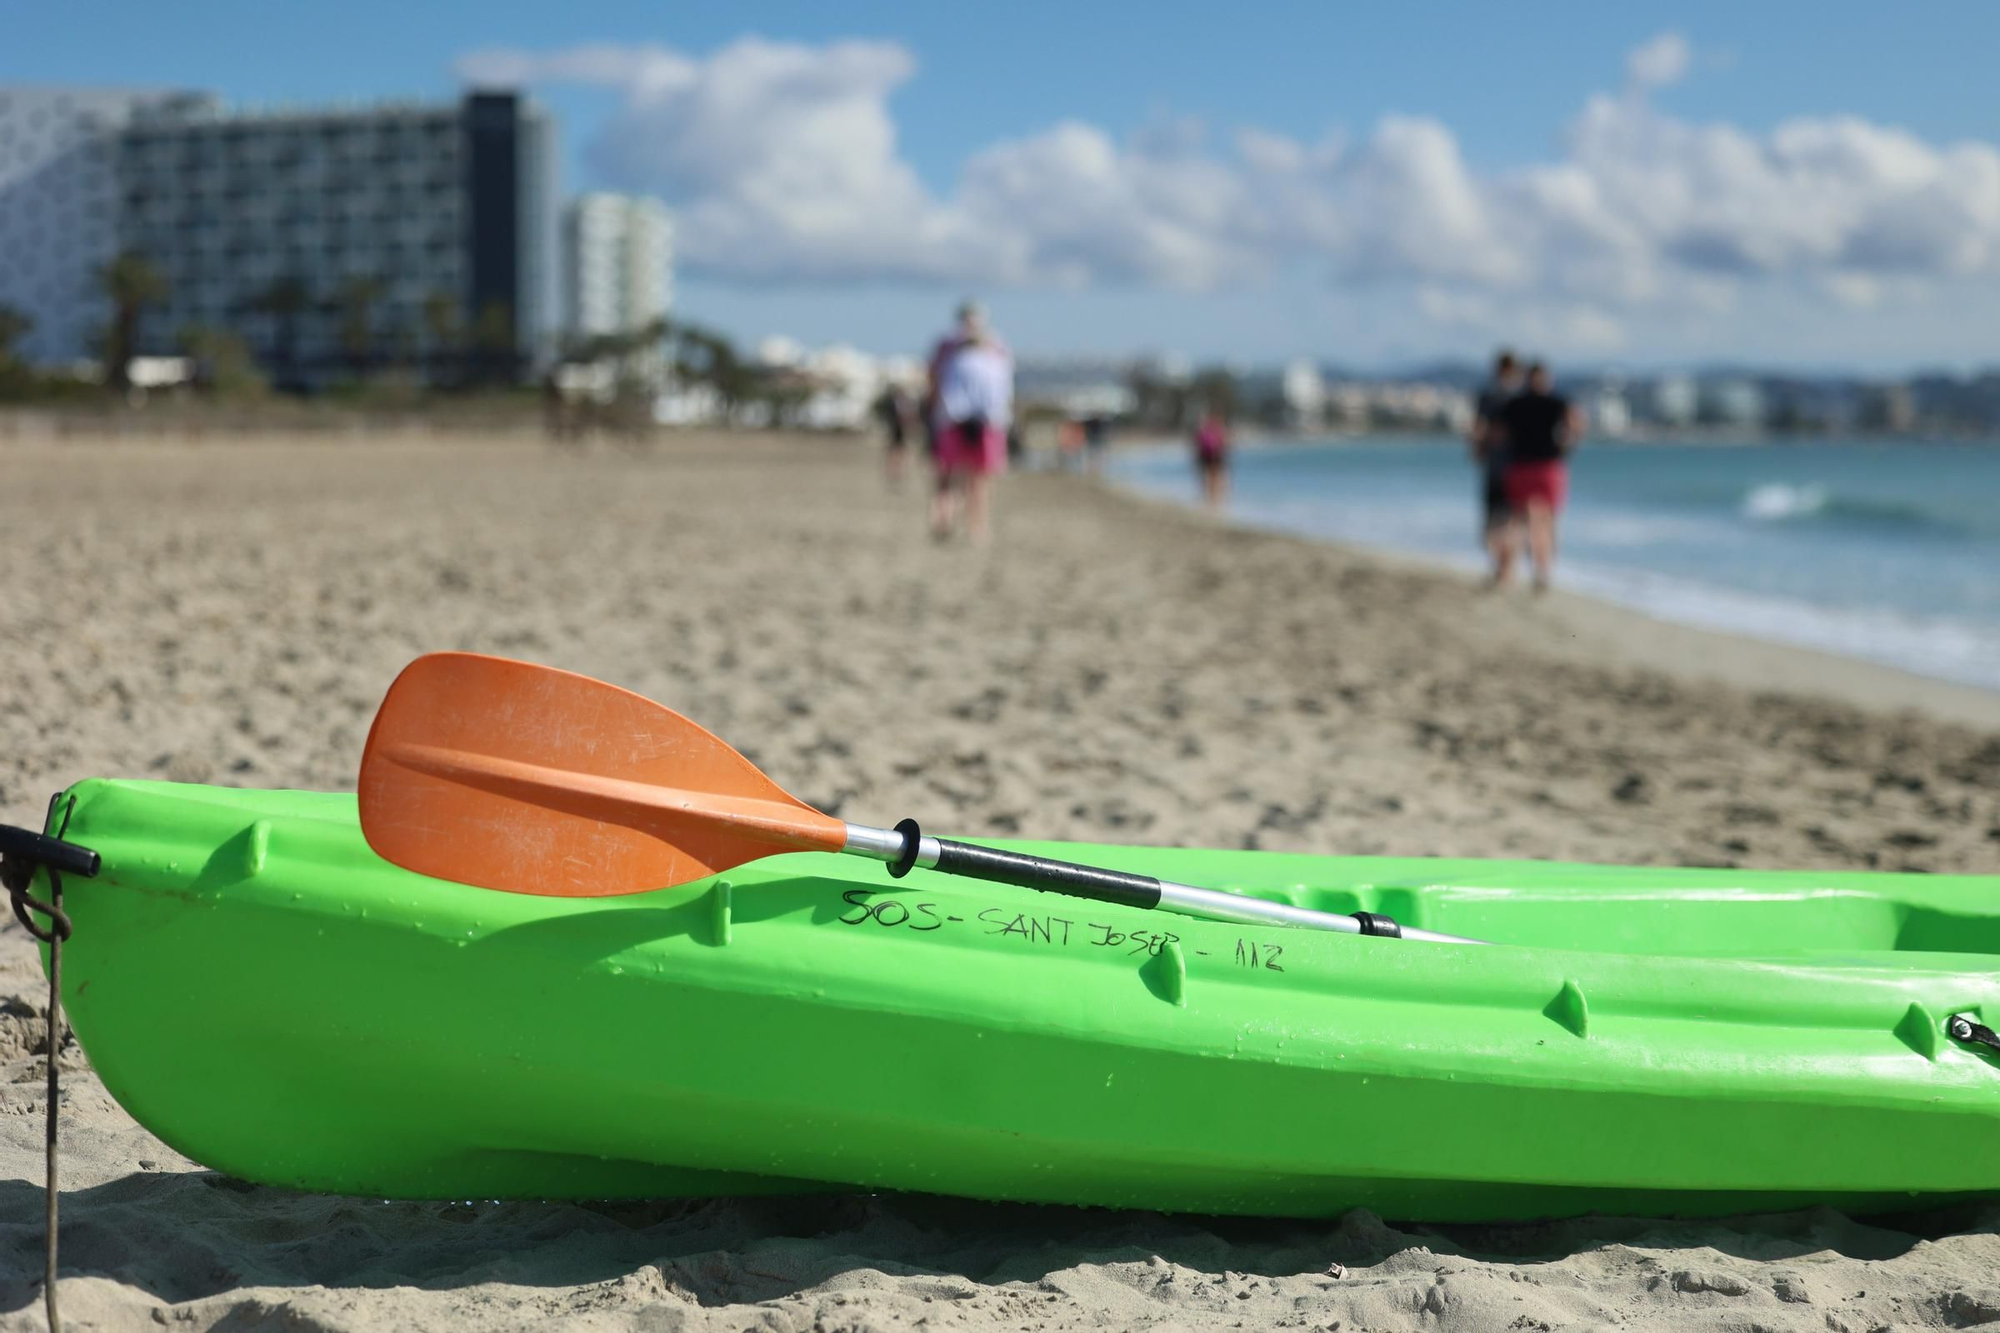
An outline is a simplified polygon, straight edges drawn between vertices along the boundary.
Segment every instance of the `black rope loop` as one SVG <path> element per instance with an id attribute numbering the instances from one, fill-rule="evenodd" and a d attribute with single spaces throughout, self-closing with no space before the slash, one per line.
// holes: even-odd
<path id="1" fill-rule="evenodd" d="M 16 890 L 9 881 L 8 887 L 13 913 L 25 930 L 42 943 L 50 944 L 69 939 L 73 932 L 73 926 L 67 914 L 52 903 L 40 900 L 28 893 L 25 887 Z M 52 890 L 55 896 L 60 896 L 60 872 L 50 870 Z M 50 924 L 45 928 L 29 914 L 38 913 L 47 918 Z"/>
<path id="2" fill-rule="evenodd" d="M 66 1034 L 61 1007 L 61 944 L 73 934 L 73 924 L 62 908 L 64 868 L 91 878 L 98 872 L 98 853 L 63 841 L 76 805 L 73 795 L 63 807 L 59 823 L 55 816 L 60 793 L 51 802 L 48 824 L 56 827 L 52 836 L 0 825 L 0 836 L 6 844 L 0 855 L 0 885 L 6 888 L 16 920 L 35 938 L 48 946 L 49 997 L 47 1023 L 45 1140 L 46 1144 L 44 1303 L 50 1333 L 59 1333 L 62 1327 L 58 1303 L 60 1055 Z M 39 899 L 29 892 L 37 869 L 46 869 L 49 883 L 49 901 Z M 35 913 L 46 919 L 46 927 L 35 919 Z"/>

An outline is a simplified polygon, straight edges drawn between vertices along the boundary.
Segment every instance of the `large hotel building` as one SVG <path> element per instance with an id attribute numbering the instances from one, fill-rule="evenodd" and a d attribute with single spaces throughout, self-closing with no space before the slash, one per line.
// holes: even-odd
<path id="1" fill-rule="evenodd" d="M 109 313 L 92 275 L 119 250 L 140 254 L 166 279 L 167 299 L 143 315 L 139 351 L 168 354 L 190 326 L 225 328 L 240 334 L 280 381 L 310 386 L 360 364 L 461 364 L 480 359 L 488 369 L 516 376 L 553 356 L 561 322 L 556 157 L 553 123 L 535 104 L 512 92 L 471 92 L 457 103 L 235 111 L 207 95 L 0 89 L 0 299 L 34 320 L 24 352 L 38 362 L 86 357 Z"/>
<path id="2" fill-rule="evenodd" d="M 94 335 L 109 317 L 92 275 L 119 250 L 118 136 L 142 95 L 120 90 L 0 87 L 0 304 L 25 314 L 32 323 L 17 352 L 36 364 L 70 361 L 92 356 Z"/>

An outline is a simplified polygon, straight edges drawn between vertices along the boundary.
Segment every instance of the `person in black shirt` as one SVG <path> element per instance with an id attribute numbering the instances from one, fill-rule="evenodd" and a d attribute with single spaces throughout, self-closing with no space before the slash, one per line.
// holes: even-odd
<path id="1" fill-rule="evenodd" d="M 1500 417 L 1507 462 L 1504 475 L 1507 501 L 1518 522 L 1525 522 L 1536 591 L 1545 591 L 1549 584 L 1555 549 L 1555 520 L 1567 494 L 1567 458 L 1581 437 L 1585 425 L 1581 412 L 1552 390 L 1550 373 L 1539 363 L 1529 366 L 1526 390 L 1504 405 Z"/>
<path id="2" fill-rule="evenodd" d="M 1492 380 L 1479 396 L 1468 440 L 1472 456 L 1481 469 L 1482 539 L 1493 561 L 1492 581 L 1496 587 L 1504 583 L 1512 563 L 1514 541 L 1511 510 L 1506 496 L 1504 433 L 1500 419 L 1504 408 L 1519 390 L 1519 368 L 1513 352 L 1503 349 L 1496 358 Z"/>
<path id="3" fill-rule="evenodd" d="M 1102 474 L 1108 437 L 1109 422 L 1103 414 L 1094 413 L 1082 423 L 1088 470 L 1091 476 L 1096 477 Z"/>

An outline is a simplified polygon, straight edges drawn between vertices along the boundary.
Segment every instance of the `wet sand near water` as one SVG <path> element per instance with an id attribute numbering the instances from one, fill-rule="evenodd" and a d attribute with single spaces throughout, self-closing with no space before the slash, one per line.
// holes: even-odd
<path id="1" fill-rule="evenodd" d="M 718 731 L 807 801 L 865 823 L 916 816 L 936 832 L 1362 853 L 1534 857 L 1638 863 L 1993 871 L 2000 868 L 2000 699 L 1842 661 L 1654 623 L 1580 598 L 1490 598 L 1447 574 L 1223 525 L 1063 477 L 1009 478 L 991 549 L 933 545 L 923 531 L 921 488 L 885 494 L 875 451 L 852 442 L 693 435 L 642 453 L 558 453 L 523 441 L 16 445 L 0 450 L 9 574 L 0 590 L 0 804 L 9 823 L 37 823 L 50 792 L 83 775 L 118 775 L 263 786 L 348 788 L 380 692 L 411 655 L 449 646 L 534 658 L 606 678 L 665 702 Z M 1859 1221 L 1824 1211 L 1705 1224 L 1604 1218 L 1526 1227 L 1400 1228 L 1361 1212 L 1329 1224 L 1235 1222 L 887 1197 L 614 1205 L 387 1204 L 263 1190 L 199 1170 L 130 1121 L 71 1046 L 65 1056 L 65 1307 L 77 1327 L 1032 1328 L 1936 1328 L 2000 1321 L 2000 1210 Z M 39 1327 L 42 979 L 25 935 L 9 921 L 0 950 L 0 1329 Z"/>

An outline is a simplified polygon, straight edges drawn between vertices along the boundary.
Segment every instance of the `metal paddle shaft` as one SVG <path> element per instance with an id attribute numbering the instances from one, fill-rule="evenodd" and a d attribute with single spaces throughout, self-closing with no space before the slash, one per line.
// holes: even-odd
<path id="1" fill-rule="evenodd" d="M 1305 909 L 1253 897 L 1191 886 L 1146 876 L 922 835 L 914 820 L 905 820 L 892 830 L 848 823 L 845 852 L 888 863 L 889 872 L 898 878 L 919 867 L 955 875 L 1150 910 L 1164 910 L 1202 919 L 1243 924 L 1263 924 L 1444 943 L 1474 944 L 1480 941 L 1403 926 L 1386 916 L 1372 913 L 1343 914 Z"/>

